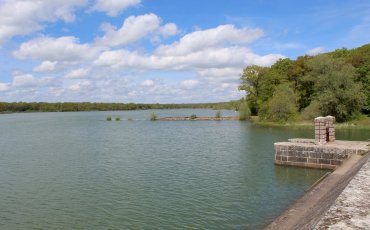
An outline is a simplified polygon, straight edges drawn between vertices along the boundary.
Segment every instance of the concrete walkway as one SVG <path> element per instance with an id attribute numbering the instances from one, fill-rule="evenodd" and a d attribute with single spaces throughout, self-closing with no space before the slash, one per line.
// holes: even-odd
<path id="1" fill-rule="evenodd" d="M 356 175 L 346 187 L 336 200 L 330 208 L 324 215 L 315 228 L 319 230 L 324 229 L 370 229 L 370 160 L 368 160 L 362 167 Z"/>
<path id="2" fill-rule="evenodd" d="M 292 229 L 327 229 L 348 229 L 347 225 L 335 221 L 342 219 L 347 220 L 353 224 L 353 229 L 369 229 L 360 226 L 366 226 L 368 217 L 370 208 L 369 201 L 369 193 L 370 168 L 369 164 L 370 158 L 370 153 L 364 156 L 358 155 L 353 155 L 334 171 L 308 192 L 277 218 L 269 225 L 265 229 L 283 230 Z M 356 177 L 356 184 L 351 186 L 352 189 L 346 195 L 347 204 L 342 205 L 341 207 L 346 207 L 346 218 L 343 216 L 334 217 L 333 212 L 327 212 L 327 210 L 334 209 L 335 205 L 333 206 L 337 199 L 348 186 L 354 177 Z M 362 186 L 361 191 L 353 192 Z M 356 204 L 358 208 L 358 212 L 354 211 Z M 357 193 L 367 192 L 362 195 L 357 195 Z M 319 222 L 323 224 L 318 225 Z M 340 225 L 334 225 L 338 223 Z"/>

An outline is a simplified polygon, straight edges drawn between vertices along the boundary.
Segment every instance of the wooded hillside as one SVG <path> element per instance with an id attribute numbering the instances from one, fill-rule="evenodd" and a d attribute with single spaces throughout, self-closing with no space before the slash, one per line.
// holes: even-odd
<path id="1" fill-rule="evenodd" d="M 276 121 L 283 121 L 301 119 L 310 119 L 320 115 L 324 116 L 329 115 L 335 116 L 338 122 L 350 120 L 362 114 L 370 115 L 370 43 L 361 47 L 349 50 L 344 48 L 335 50 L 335 51 L 314 56 L 300 56 L 295 60 L 285 59 L 281 59 L 270 67 L 265 67 L 253 65 L 245 68 L 241 78 L 242 82 L 239 88 L 247 93 L 246 99 L 249 107 L 253 115 L 258 115 L 261 120 Z"/>

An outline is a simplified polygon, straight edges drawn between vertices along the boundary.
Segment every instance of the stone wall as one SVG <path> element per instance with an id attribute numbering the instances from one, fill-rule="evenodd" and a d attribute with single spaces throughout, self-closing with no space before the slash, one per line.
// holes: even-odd
<path id="1" fill-rule="evenodd" d="M 307 167 L 319 168 L 334 169 L 343 163 L 344 160 L 348 159 L 351 155 L 358 154 L 362 155 L 369 151 L 370 151 L 370 146 L 369 142 L 349 141 L 335 141 L 335 126 L 334 128 L 335 118 L 331 116 L 326 117 L 318 117 L 314 119 L 315 127 L 315 139 L 289 139 L 289 142 L 280 142 L 274 144 L 275 150 L 275 163 L 279 165 L 285 165 Z"/>
<path id="2" fill-rule="evenodd" d="M 275 150 L 275 163 L 279 165 L 285 165 L 306 167 L 319 168 L 334 169 L 338 166 L 342 164 L 344 160 L 348 159 L 351 155 L 356 154 L 363 154 L 368 150 L 362 149 L 350 148 L 346 148 L 342 146 L 338 147 L 334 145 L 319 145 L 307 142 L 305 143 L 301 141 L 299 142 L 282 142 L 274 144 Z"/>
<path id="3" fill-rule="evenodd" d="M 319 143 L 323 144 L 327 142 L 331 142 L 335 141 L 335 126 L 334 128 L 335 118 L 332 116 L 328 116 L 324 117 L 318 117 L 314 119 L 315 129 L 315 140 Z"/>

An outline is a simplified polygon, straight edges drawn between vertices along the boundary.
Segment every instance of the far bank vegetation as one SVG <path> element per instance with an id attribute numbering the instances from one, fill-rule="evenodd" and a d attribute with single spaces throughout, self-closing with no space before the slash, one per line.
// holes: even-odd
<path id="1" fill-rule="evenodd" d="M 260 121 L 270 121 L 281 122 L 302 120 L 310 120 L 317 116 L 323 116 L 330 115 L 335 116 L 338 122 L 342 122 L 358 118 L 358 117 L 370 114 L 370 44 L 352 50 L 344 49 L 339 49 L 329 53 L 320 54 L 316 56 L 299 56 L 297 60 L 283 59 L 278 60 L 275 64 L 270 67 L 265 67 L 253 65 L 245 68 L 241 78 L 242 82 L 239 89 L 244 90 L 247 94 L 245 101 L 246 105 L 241 104 L 240 112 L 241 118 L 244 117 L 242 110 L 243 106 L 247 106 L 253 116 L 258 116 Z"/>

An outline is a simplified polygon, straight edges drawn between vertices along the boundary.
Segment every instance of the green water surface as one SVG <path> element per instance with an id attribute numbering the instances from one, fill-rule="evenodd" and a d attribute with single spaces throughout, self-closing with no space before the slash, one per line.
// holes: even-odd
<path id="1" fill-rule="evenodd" d="M 274 156 L 273 143 L 295 137 L 313 137 L 313 130 L 301 130 L 259 127 L 248 122 L 234 121 L 148 121 L 151 111 L 124 111 L 116 112 L 33 113 L 0 115 L 0 229 L 257 229 L 262 227 L 298 198 L 303 195 L 306 189 L 327 171 L 320 170 L 275 166 L 273 160 Z M 158 117 L 168 116 L 215 115 L 215 110 L 157 110 Z M 121 121 L 105 121 L 108 115 L 121 118 Z M 235 111 L 222 111 L 222 115 L 235 115 Z M 352 134 L 359 138 L 363 134 Z"/>

